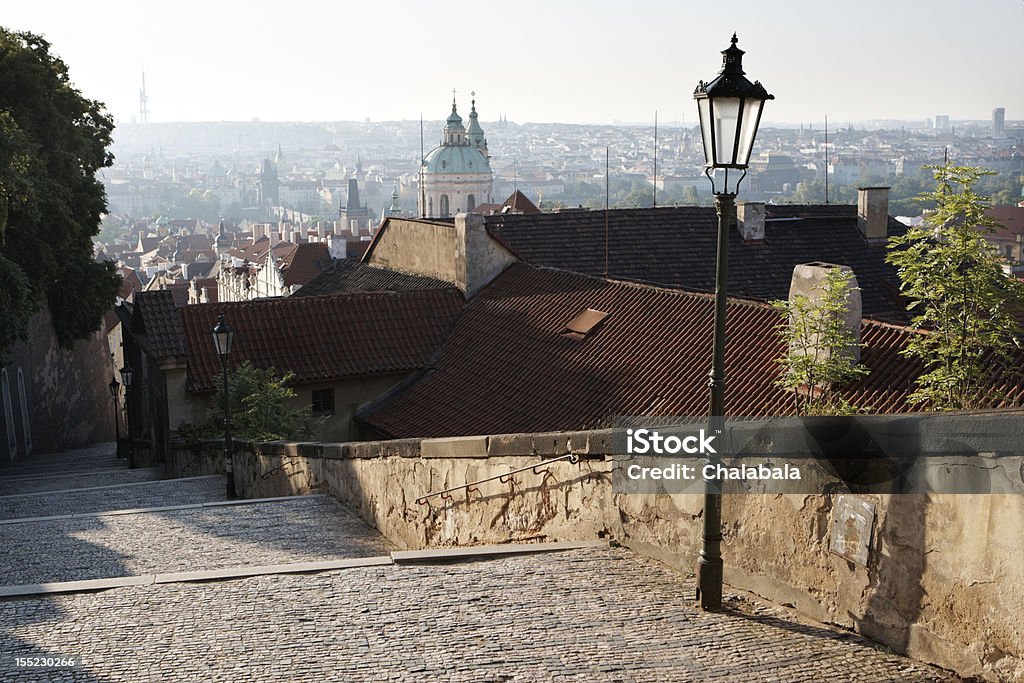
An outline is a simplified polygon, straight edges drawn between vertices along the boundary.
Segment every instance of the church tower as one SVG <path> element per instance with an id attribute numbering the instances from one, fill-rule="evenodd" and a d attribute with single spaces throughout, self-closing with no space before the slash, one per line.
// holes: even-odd
<path id="1" fill-rule="evenodd" d="M 419 216 L 434 218 L 449 218 L 459 213 L 471 212 L 478 205 L 491 202 L 493 180 L 484 133 L 478 122 L 474 99 L 472 103 L 469 130 L 464 127 L 462 117 L 458 114 L 453 92 L 452 109 L 444 127 L 441 145 L 430 151 L 422 160 Z"/>

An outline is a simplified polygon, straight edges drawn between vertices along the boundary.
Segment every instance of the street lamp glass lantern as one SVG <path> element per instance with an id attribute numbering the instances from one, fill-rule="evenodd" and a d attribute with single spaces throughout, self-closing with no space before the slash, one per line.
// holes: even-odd
<path id="1" fill-rule="evenodd" d="M 731 46 L 723 51 L 723 66 L 717 77 L 707 84 L 702 80 L 694 91 L 694 98 L 697 102 L 704 148 L 706 169 L 731 169 L 746 170 L 764 106 L 766 100 L 774 99 L 758 81 L 752 82 L 745 78 L 742 66 L 742 56 L 745 52 L 737 47 L 737 38 L 734 33 Z"/>
<path id="2" fill-rule="evenodd" d="M 108 386 L 112 397 L 116 399 L 118 395 L 119 391 L 120 384 L 117 382 L 116 378 L 112 377 L 111 381 Z"/>
<path id="3" fill-rule="evenodd" d="M 130 387 L 132 383 L 133 375 L 133 370 L 130 365 L 126 364 L 125 366 L 121 368 L 120 373 L 122 380 L 123 385 L 126 387 Z"/>
<path id="4" fill-rule="evenodd" d="M 227 322 L 224 315 L 222 314 L 218 316 L 218 322 L 212 329 L 212 333 L 218 355 L 224 358 L 230 354 L 234 333 L 233 329 Z"/>

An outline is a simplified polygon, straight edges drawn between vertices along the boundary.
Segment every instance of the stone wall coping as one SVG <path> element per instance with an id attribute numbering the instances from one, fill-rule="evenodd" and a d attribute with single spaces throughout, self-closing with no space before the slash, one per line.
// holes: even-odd
<path id="1" fill-rule="evenodd" d="M 420 458 L 457 458 L 486 459 L 494 457 L 536 457 L 545 458 L 574 453 L 584 458 L 604 459 L 614 451 L 613 442 L 620 429 L 602 429 L 585 431 L 465 436 L 455 437 L 326 443 L 273 441 L 253 443 L 252 448 L 261 455 L 321 459 L 369 459 L 391 457 Z"/>

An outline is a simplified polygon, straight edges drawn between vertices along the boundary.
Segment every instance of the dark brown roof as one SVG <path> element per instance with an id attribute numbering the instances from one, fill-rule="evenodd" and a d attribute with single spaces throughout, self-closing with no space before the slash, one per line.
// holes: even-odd
<path id="1" fill-rule="evenodd" d="M 322 267 L 328 265 L 331 260 L 327 245 L 323 243 L 300 243 L 282 258 L 281 266 L 285 286 L 304 285 L 317 276 L 321 271 Z"/>
<path id="2" fill-rule="evenodd" d="M 381 291 L 403 291 L 454 288 L 454 285 L 445 281 L 424 276 L 410 275 L 389 269 L 365 264 L 350 258 L 331 262 L 330 266 L 297 291 L 291 296 L 306 296 L 341 293 Z"/>
<path id="3" fill-rule="evenodd" d="M 295 297 L 187 306 L 178 310 L 188 349 L 189 389 L 199 392 L 212 390 L 214 378 L 220 370 L 220 361 L 214 350 L 210 331 L 222 312 L 236 332 L 231 358 L 233 364 L 249 361 L 261 368 L 273 367 L 282 373 L 294 372 L 296 384 L 330 381 L 348 377 L 413 371 L 426 365 L 431 355 L 444 339 L 463 304 L 462 296 L 452 289 L 398 293 L 371 293 L 310 297 Z"/>
<path id="4" fill-rule="evenodd" d="M 519 190 L 515 190 L 502 204 L 499 213 L 505 209 L 511 212 L 529 215 L 536 214 L 540 214 L 541 210 Z"/>
<path id="5" fill-rule="evenodd" d="M 787 298 L 795 264 L 819 261 L 848 265 L 855 271 L 862 291 L 864 316 L 904 322 L 907 318 L 904 308 L 897 300 L 898 282 L 895 269 L 885 262 L 886 248 L 868 246 L 858 228 L 855 206 L 768 206 L 764 242 L 745 244 L 736 228 L 729 231 L 730 246 L 729 295 L 763 301 Z M 694 291 L 714 290 L 717 219 L 713 207 L 681 207 L 671 208 L 613 210 L 608 212 L 608 273 L 610 277 Z M 597 276 L 605 275 L 605 211 L 575 211 L 529 215 L 495 215 L 485 217 L 487 231 L 524 262 Z M 906 228 L 890 219 L 890 234 Z"/>
<path id="6" fill-rule="evenodd" d="M 700 416 L 707 415 L 713 303 L 710 295 L 598 279 L 515 263 L 469 303 L 434 363 L 417 381 L 366 407 L 359 419 L 381 434 L 398 438 L 555 431 L 603 426 L 614 416 Z M 727 413 L 740 416 L 793 414 L 793 395 L 775 385 L 784 349 L 777 331 L 778 313 L 765 304 L 730 299 L 727 322 Z M 873 412 L 906 412 L 912 408 L 905 401 L 921 364 L 898 354 L 914 332 L 894 325 L 865 320 L 862 331 L 862 362 L 872 373 L 850 386 L 846 393 L 852 403 Z M 588 307 L 609 315 L 586 335 L 566 333 L 566 324 Z M 1013 389 L 1020 398 L 1021 385 Z"/>
<path id="7" fill-rule="evenodd" d="M 134 305 L 132 314 L 131 333 L 148 353 L 159 359 L 185 357 L 184 340 L 176 310 L 176 306 L 173 291 L 166 290 L 138 291 L 134 293 Z"/>

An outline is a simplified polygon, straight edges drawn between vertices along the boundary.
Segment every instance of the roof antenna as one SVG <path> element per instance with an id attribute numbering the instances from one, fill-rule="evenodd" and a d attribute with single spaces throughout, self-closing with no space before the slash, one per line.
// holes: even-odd
<path id="1" fill-rule="evenodd" d="M 424 142 L 423 121 L 423 117 L 421 112 L 420 121 L 420 141 L 421 161 L 419 171 L 420 206 L 421 218 L 426 218 L 425 214 L 426 210 L 425 190 L 423 186 L 423 168 L 425 159 L 424 154 Z"/>
<path id="2" fill-rule="evenodd" d="M 825 204 L 829 205 L 829 195 L 828 172 L 829 159 L 828 148 L 828 124 L 827 115 L 825 115 L 824 127 L 824 154 L 825 158 L 824 162 L 825 180 Z"/>
<path id="3" fill-rule="evenodd" d="M 605 262 L 604 275 L 606 279 L 609 275 L 609 186 L 609 147 L 606 145 L 606 185 L 605 218 Z"/>
<path id="4" fill-rule="evenodd" d="M 657 205 L 656 201 L 657 191 L 657 161 L 658 139 L 658 119 L 657 110 L 655 110 L 654 115 L 654 172 L 653 195 L 653 201 L 652 205 L 655 209 Z"/>

